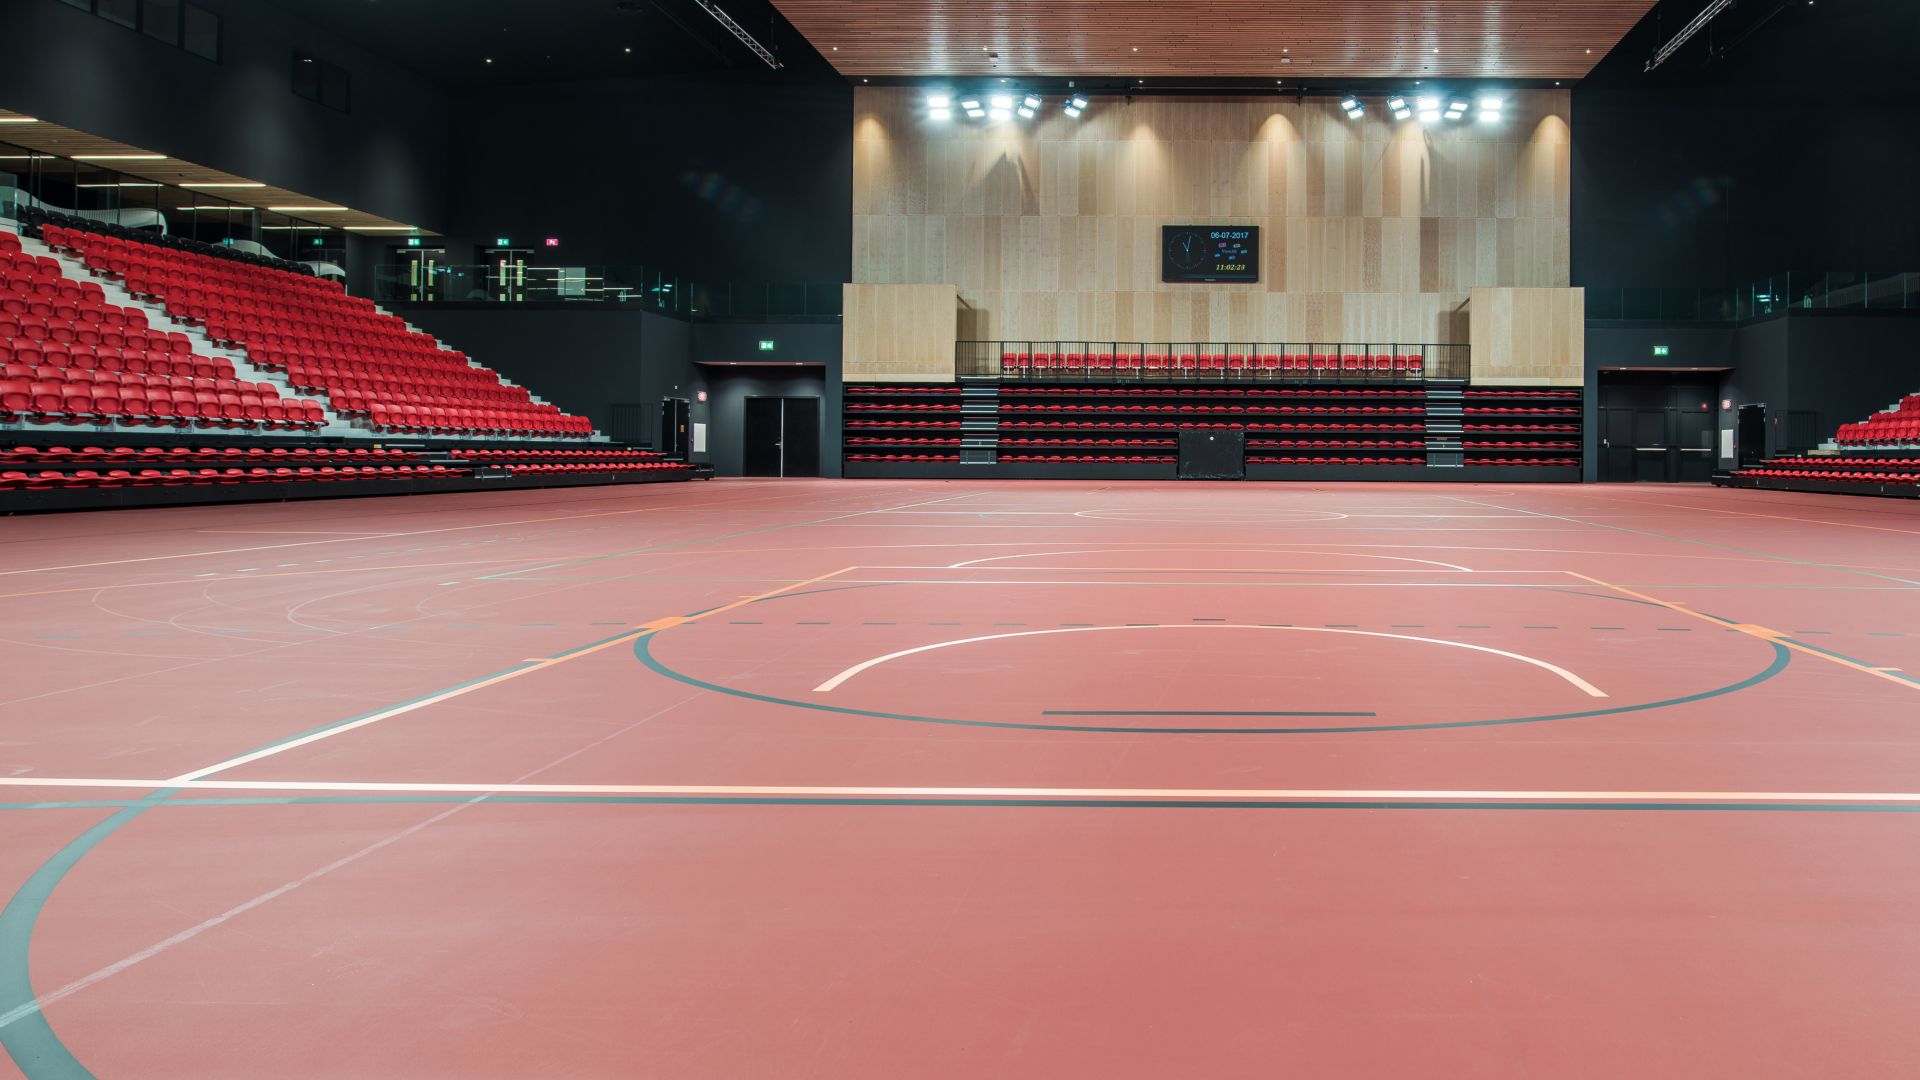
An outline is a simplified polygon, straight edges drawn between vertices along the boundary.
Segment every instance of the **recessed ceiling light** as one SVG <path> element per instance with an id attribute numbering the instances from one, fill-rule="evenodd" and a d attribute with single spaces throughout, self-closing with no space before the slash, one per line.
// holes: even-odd
<path id="1" fill-rule="evenodd" d="M 492 57 L 488 57 L 483 61 L 487 64 L 491 64 L 494 62 Z"/>
<path id="2" fill-rule="evenodd" d="M 340 206 L 318 205 L 279 205 L 266 207 L 269 211 L 286 213 L 347 212 L 348 208 Z"/>
<path id="3" fill-rule="evenodd" d="M 14 116 L 10 117 L 0 117 L 0 123 L 11 124 L 26 124 L 39 122 L 37 118 L 21 116 Z"/>
<path id="4" fill-rule="evenodd" d="M 71 160 L 80 161 L 155 161 L 168 160 L 167 155 L 157 154 L 122 154 L 105 153 L 101 154 L 76 154 L 71 156 Z"/>
<path id="5" fill-rule="evenodd" d="M 164 186 L 160 183 L 140 182 L 117 182 L 113 183 L 106 183 L 78 184 L 77 187 L 85 189 L 136 188 L 158 188 Z"/>
<path id="6" fill-rule="evenodd" d="M 220 189 L 265 188 L 266 184 L 258 182 L 183 182 L 177 185 L 183 188 Z"/>
<path id="7" fill-rule="evenodd" d="M 623 51 L 627 54 L 631 54 L 633 48 L 629 47 L 625 47 Z"/>
<path id="8" fill-rule="evenodd" d="M 357 226 L 344 226 L 345 230 L 360 232 L 414 232 L 418 231 L 415 227 L 405 226 Z"/>

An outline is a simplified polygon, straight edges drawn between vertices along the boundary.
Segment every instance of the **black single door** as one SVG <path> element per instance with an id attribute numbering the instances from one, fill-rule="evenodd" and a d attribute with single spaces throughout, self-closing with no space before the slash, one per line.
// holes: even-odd
<path id="1" fill-rule="evenodd" d="M 1717 447 L 1713 444 L 1717 434 L 1715 414 L 1710 411 L 1684 410 L 1677 412 L 1676 481 L 1688 483 L 1710 483 L 1717 461 Z"/>
<path id="2" fill-rule="evenodd" d="M 1742 468 L 1760 465 L 1767 457 L 1766 434 L 1766 405 L 1748 404 L 1740 406 L 1737 416 L 1736 443 L 1737 462 Z"/>
<path id="3" fill-rule="evenodd" d="M 1634 410 L 1633 421 L 1634 478 L 1638 482 L 1662 483 L 1670 480 L 1669 465 L 1668 410 Z"/>
<path id="4" fill-rule="evenodd" d="M 1601 481 L 1619 483 L 1632 482 L 1636 479 L 1634 457 L 1634 410 L 1626 408 L 1609 408 L 1604 410 L 1601 473 Z"/>
<path id="5" fill-rule="evenodd" d="M 820 475 L 820 427 L 821 399 L 816 397 L 790 397 L 782 399 L 781 475 L 788 477 L 815 477 Z"/>
<path id="6" fill-rule="evenodd" d="M 747 397 L 744 404 L 745 412 L 742 470 L 744 476 L 778 477 L 782 474 L 782 451 L 783 399 L 776 397 Z"/>
<path id="7" fill-rule="evenodd" d="M 1245 432 L 1240 430 L 1189 429 L 1180 431 L 1178 437 L 1177 475 L 1181 479 L 1220 480 L 1245 478 Z"/>

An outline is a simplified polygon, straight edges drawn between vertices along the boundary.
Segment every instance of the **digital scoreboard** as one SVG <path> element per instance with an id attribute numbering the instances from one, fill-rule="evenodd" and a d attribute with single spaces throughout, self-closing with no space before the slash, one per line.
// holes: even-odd
<path id="1" fill-rule="evenodd" d="M 1162 281 L 1169 283 L 1252 283 L 1259 281 L 1259 226 L 1216 226 L 1162 225 Z"/>

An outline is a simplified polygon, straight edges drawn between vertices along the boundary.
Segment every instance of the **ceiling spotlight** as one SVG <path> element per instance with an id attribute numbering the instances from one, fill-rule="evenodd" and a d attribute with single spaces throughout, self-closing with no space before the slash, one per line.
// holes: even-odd
<path id="1" fill-rule="evenodd" d="M 929 118 L 936 121 L 945 121 L 950 119 L 952 114 L 950 109 L 944 108 L 929 109 Z"/>
<path id="2" fill-rule="evenodd" d="M 1348 96 L 1341 101 L 1341 107 L 1345 110 L 1350 112 L 1361 107 L 1358 99 L 1352 96 Z"/>
<path id="3" fill-rule="evenodd" d="M 1438 122 L 1442 116 L 1438 110 L 1428 109 L 1422 109 L 1419 113 L 1419 120 L 1424 124 L 1429 124 Z"/>
<path id="4" fill-rule="evenodd" d="M 950 107 L 951 101 L 949 96 L 945 94 L 932 94 L 927 99 L 927 104 L 930 109 L 945 109 Z"/>
<path id="5" fill-rule="evenodd" d="M 1411 109 L 1401 108 L 1393 111 L 1393 118 L 1398 121 L 1403 121 L 1411 117 L 1412 113 Z"/>
<path id="6" fill-rule="evenodd" d="M 1038 109 L 1042 104 L 1042 99 L 1034 95 L 1027 95 L 1023 100 L 1022 104 L 1029 109 Z"/>
<path id="7" fill-rule="evenodd" d="M 1088 101 L 1083 96 L 1075 95 L 1067 103 L 1067 108 L 1075 110 L 1085 110 L 1088 105 Z"/>
<path id="8" fill-rule="evenodd" d="M 994 109 L 1004 110 L 1011 109 L 1013 102 L 1013 96 L 1006 94 L 994 94 L 989 99 L 989 105 Z"/>
<path id="9" fill-rule="evenodd" d="M 1074 118 L 1081 116 L 1083 110 L 1069 105 L 1064 109 L 1065 115 Z"/>
<path id="10" fill-rule="evenodd" d="M 1483 110 L 1478 115 L 1478 120 L 1483 123 L 1498 123 L 1502 118 L 1502 114 L 1497 111 L 1489 111 Z"/>
<path id="11" fill-rule="evenodd" d="M 1417 106 L 1422 111 L 1437 111 L 1440 107 L 1440 99 L 1436 96 L 1424 95 L 1417 98 Z"/>
<path id="12" fill-rule="evenodd" d="M 996 107 L 988 110 L 988 117 L 991 121 L 1000 122 L 1009 119 L 1010 113 L 1008 109 Z"/>
<path id="13" fill-rule="evenodd" d="M 978 111 L 981 107 L 980 101 L 975 98 L 965 98 L 960 100 L 959 104 L 961 108 L 969 112 Z"/>
<path id="14" fill-rule="evenodd" d="M 1503 107 L 1503 99 L 1496 96 L 1484 96 L 1479 99 L 1478 105 L 1482 111 L 1499 112 Z"/>
<path id="15" fill-rule="evenodd" d="M 1024 119 L 1032 119 L 1035 115 L 1035 110 L 1023 104 L 1017 110 L 1017 114 Z"/>

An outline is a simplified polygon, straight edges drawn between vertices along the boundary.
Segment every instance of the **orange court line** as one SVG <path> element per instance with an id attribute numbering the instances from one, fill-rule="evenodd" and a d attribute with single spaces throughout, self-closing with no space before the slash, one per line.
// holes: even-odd
<path id="1" fill-rule="evenodd" d="M 1804 645 L 1792 639 L 1784 632 L 1753 624 L 1737 623 L 1698 612 L 1681 603 L 1663 600 L 1574 571 L 1565 571 L 1570 575 L 1619 593 L 1695 618 L 1766 641 L 1882 679 L 1910 689 L 1920 690 L 1920 684 L 1892 674 L 1885 670 L 1869 666 Z"/>

